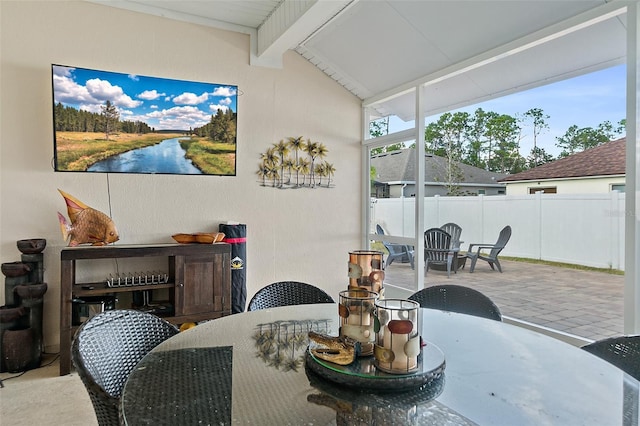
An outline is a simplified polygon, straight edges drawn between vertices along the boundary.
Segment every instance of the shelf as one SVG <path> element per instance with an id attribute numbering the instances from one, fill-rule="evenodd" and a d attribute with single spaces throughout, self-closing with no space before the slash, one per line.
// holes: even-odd
<path id="1" fill-rule="evenodd" d="M 170 283 L 158 284 L 129 286 L 113 287 L 108 287 L 102 283 L 97 283 L 93 284 L 89 283 L 85 283 L 85 284 L 73 286 L 73 294 L 78 297 L 100 295 L 104 294 L 128 292 L 160 289 L 167 288 L 173 288 L 175 283 Z M 88 286 L 94 289 L 83 288 Z"/>

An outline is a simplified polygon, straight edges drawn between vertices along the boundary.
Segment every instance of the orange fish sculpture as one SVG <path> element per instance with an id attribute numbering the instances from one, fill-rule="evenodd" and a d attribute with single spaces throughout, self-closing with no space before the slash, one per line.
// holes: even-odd
<path id="1" fill-rule="evenodd" d="M 93 245 L 104 245 L 118 241 L 119 237 L 113 220 L 105 214 L 86 205 L 71 195 L 59 190 L 66 202 L 68 215 L 71 223 L 69 224 L 64 216 L 58 212 L 58 216 L 63 237 L 65 241 L 70 238 L 68 246 L 74 247 L 80 244 L 90 243 Z"/>

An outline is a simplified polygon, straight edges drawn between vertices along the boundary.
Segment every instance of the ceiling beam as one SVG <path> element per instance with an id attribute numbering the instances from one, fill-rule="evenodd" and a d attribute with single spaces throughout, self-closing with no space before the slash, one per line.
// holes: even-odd
<path id="1" fill-rule="evenodd" d="M 355 0 L 304 0 L 291 1 L 285 0 L 277 8 L 260 26 L 257 31 L 257 42 L 254 50 L 252 45 L 251 65 L 255 65 L 278 68 L 282 68 L 282 56 L 286 51 L 294 48 L 331 20 L 346 6 Z"/>

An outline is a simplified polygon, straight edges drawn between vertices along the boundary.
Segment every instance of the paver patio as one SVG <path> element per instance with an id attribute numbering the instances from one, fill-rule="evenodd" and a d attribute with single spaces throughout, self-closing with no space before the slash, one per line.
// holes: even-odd
<path id="1" fill-rule="evenodd" d="M 468 265 L 447 279 L 447 273 L 430 269 L 425 278 L 425 286 L 444 284 L 454 284 L 467 286 L 478 290 L 490 297 L 500 308 L 503 316 L 528 322 L 589 340 L 596 340 L 607 337 L 623 334 L 623 306 L 624 276 L 595 271 L 586 271 L 554 266 L 541 265 L 515 261 L 501 260 L 503 274 L 492 270 L 486 262 L 479 261 L 474 272 L 470 274 Z M 397 287 L 413 291 L 413 271 L 408 263 L 394 263 L 386 270 L 385 283 L 390 288 Z"/>

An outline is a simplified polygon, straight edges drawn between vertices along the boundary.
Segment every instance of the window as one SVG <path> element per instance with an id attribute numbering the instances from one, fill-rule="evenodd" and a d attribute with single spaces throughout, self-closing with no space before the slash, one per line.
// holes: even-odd
<path id="1" fill-rule="evenodd" d="M 556 194 L 557 192 L 557 187 L 531 187 L 533 188 L 529 188 L 529 194 L 534 194 L 540 192 L 545 193 Z"/>
<path id="2" fill-rule="evenodd" d="M 621 193 L 625 193 L 625 184 L 612 184 L 611 187 L 611 191 L 618 191 Z"/>

